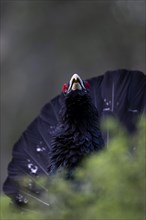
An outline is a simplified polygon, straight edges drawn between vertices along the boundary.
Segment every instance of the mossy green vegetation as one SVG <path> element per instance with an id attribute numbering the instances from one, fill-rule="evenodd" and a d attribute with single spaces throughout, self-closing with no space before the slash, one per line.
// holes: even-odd
<path id="1" fill-rule="evenodd" d="M 125 220 L 144 220 L 146 216 L 146 157 L 146 117 L 141 117 L 139 124 L 137 133 L 130 136 L 122 129 L 118 123 L 108 119 L 106 125 L 112 134 L 112 136 L 107 149 L 102 151 L 96 155 L 93 155 L 86 159 L 82 165 L 75 171 L 75 178 L 73 181 L 65 180 L 62 173 L 52 177 L 48 181 L 44 177 L 39 184 L 46 184 L 48 191 L 47 195 L 43 195 L 41 199 L 43 200 L 47 198 L 49 206 L 41 205 L 34 200 L 33 202 L 30 201 L 30 208 L 33 207 L 31 211 L 18 210 L 11 204 L 9 199 L 5 196 L 1 196 L 1 219 L 3 220 L 16 219 L 14 220 L 23 219 L 30 220 L 37 219 L 56 220 L 54 219 L 73 220 L 75 219 L 80 220 L 88 220 L 92 219 L 97 220 L 107 219 L 116 220 L 120 219 Z"/>

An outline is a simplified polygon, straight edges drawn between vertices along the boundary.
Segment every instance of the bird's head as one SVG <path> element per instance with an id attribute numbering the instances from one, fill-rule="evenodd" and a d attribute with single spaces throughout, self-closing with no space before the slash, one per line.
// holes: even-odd
<path id="1" fill-rule="evenodd" d="M 64 95 L 69 95 L 71 93 L 87 93 L 89 90 L 89 85 L 88 81 L 83 81 L 79 75 L 77 74 L 73 74 L 73 75 L 70 80 L 68 84 L 65 83 L 62 88 L 62 91 Z"/>
<path id="2" fill-rule="evenodd" d="M 63 103 L 62 101 L 62 108 L 61 112 L 62 118 L 72 119 L 70 120 L 73 121 L 82 121 L 81 117 L 82 118 L 85 118 L 89 111 L 89 107 L 91 106 L 91 98 L 89 94 L 89 83 L 86 81 L 82 80 L 80 76 L 77 74 L 73 74 L 68 84 L 64 84 L 63 87 L 62 91 L 65 98 Z"/>

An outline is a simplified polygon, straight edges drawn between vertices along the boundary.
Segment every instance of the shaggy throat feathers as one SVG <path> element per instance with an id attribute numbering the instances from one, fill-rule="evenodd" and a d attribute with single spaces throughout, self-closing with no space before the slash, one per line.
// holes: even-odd
<path id="1" fill-rule="evenodd" d="M 62 106 L 60 114 L 60 121 L 56 129 L 52 142 L 52 147 L 50 155 L 50 165 L 47 170 L 51 173 L 57 172 L 55 170 L 62 168 L 66 168 L 70 171 L 76 167 L 77 167 L 84 157 L 103 148 L 104 144 L 101 133 L 99 128 L 98 117 L 98 112 L 92 101 L 90 95 L 90 91 L 88 82 L 82 81 L 80 77 L 76 74 L 74 74 L 71 79 L 69 83 L 64 85 L 63 87 L 64 101 L 62 102 Z"/>

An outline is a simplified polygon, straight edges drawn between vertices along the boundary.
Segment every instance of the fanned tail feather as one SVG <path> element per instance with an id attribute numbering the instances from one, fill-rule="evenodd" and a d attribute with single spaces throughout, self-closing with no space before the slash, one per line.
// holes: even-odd
<path id="1" fill-rule="evenodd" d="M 64 97 L 62 93 L 56 97 L 43 107 L 40 114 L 29 126 L 15 145 L 14 144 L 12 159 L 8 167 L 8 176 L 3 187 L 4 192 L 16 202 L 16 203 L 23 204 L 27 203 L 26 197 L 30 197 L 47 206 L 49 206 L 49 204 L 39 198 L 40 192 L 47 190 L 44 186 L 35 184 L 36 177 L 43 175 L 47 177 L 49 175 L 47 170 L 51 148 L 51 141 L 56 127 L 59 120 L 58 111 L 59 113 Z M 88 80 L 90 87 L 90 94 L 94 104 L 97 108 L 100 120 L 109 116 L 110 115 L 118 119 L 126 128 L 130 133 L 135 131 L 137 118 L 141 113 L 146 112 L 146 77 L 143 73 L 139 71 L 118 70 L 116 71 L 108 71 L 103 75 L 89 79 Z M 27 176 L 29 180 L 28 182 L 27 191 L 24 192 L 20 184 L 22 176 Z M 105 142 L 107 143 L 110 135 L 107 131 L 104 135 Z"/>

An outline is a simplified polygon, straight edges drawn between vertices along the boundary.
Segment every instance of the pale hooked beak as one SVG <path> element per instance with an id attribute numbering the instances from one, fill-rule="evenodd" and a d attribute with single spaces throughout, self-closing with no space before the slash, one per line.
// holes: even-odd
<path id="1" fill-rule="evenodd" d="M 69 84 L 68 92 L 69 91 L 74 90 L 72 91 L 76 90 L 80 90 L 85 89 L 85 87 L 82 80 L 78 74 L 74 74 L 71 78 Z"/>

